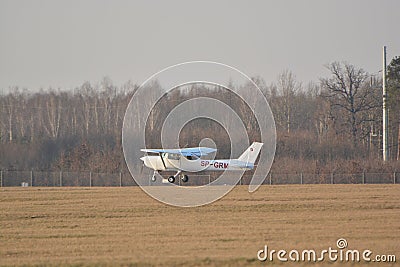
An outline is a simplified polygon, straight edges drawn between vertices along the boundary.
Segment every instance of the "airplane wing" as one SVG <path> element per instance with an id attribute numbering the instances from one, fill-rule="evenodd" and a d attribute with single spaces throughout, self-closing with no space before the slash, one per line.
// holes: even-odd
<path id="1" fill-rule="evenodd" d="M 202 155 L 206 155 L 217 151 L 217 149 L 205 147 L 194 147 L 196 148 L 192 148 L 172 149 L 141 149 L 142 152 L 153 153 L 162 153 L 179 154 L 185 156 L 194 156 L 201 157 Z"/>

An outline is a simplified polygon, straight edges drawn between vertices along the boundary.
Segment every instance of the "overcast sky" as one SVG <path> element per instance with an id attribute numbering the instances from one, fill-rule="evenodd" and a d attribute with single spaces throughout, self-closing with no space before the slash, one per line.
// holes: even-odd
<path id="1" fill-rule="evenodd" d="M 347 61 L 372 73 L 382 69 L 382 45 L 388 45 L 388 63 L 395 56 L 400 54 L 399 14 L 400 0 L 347 0 L 327 1 L 319 0 L 299 1 L 158 1 L 70 1 L 38 1 L 0 0 L 0 86 L 2 90 L 15 85 L 32 89 L 53 87 L 72 88 L 81 85 L 84 81 L 97 82 L 107 75 L 118 86 L 129 80 L 139 84 L 156 72 L 170 65 L 193 60 L 211 60 L 234 66 L 250 76 L 260 75 L 268 83 L 276 81 L 277 75 L 285 69 L 291 70 L 304 85 L 329 74 L 324 65 L 333 61 Z"/>

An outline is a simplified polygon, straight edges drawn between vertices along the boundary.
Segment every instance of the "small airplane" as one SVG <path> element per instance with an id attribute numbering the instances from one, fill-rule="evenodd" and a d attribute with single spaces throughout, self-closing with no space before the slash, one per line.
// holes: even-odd
<path id="1" fill-rule="evenodd" d="M 254 142 L 236 159 L 227 159 L 211 160 L 203 159 L 200 157 L 217 151 L 217 149 L 205 147 L 200 147 L 176 149 L 141 149 L 142 152 L 158 154 L 159 155 L 148 155 L 140 158 L 143 162 L 145 166 L 154 170 L 151 180 L 152 182 L 156 182 L 156 174 L 160 171 L 177 171 L 175 175 L 168 177 L 167 182 L 174 183 L 177 176 L 181 174 L 181 182 L 188 182 L 188 175 L 182 173 L 182 171 L 188 172 L 211 171 L 223 171 L 252 170 L 255 166 L 254 164 L 264 143 Z"/>

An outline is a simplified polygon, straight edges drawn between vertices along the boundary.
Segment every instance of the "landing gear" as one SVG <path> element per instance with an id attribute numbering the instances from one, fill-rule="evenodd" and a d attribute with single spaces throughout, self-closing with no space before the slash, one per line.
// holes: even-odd
<path id="1" fill-rule="evenodd" d="M 156 182 L 156 173 L 159 174 L 157 173 L 159 172 L 155 171 L 154 170 L 153 175 L 151 178 L 151 182 Z"/>
<path id="2" fill-rule="evenodd" d="M 173 176 L 169 176 L 167 180 L 169 181 L 167 182 L 174 183 L 175 182 L 175 178 L 182 172 L 180 171 L 179 171 Z"/>
<path id="3" fill-rule="evenodd" d="M 180 176 L 180 180 L 184 183 L 188 182 L 188 175 L 181 174 L 181 171 L 178 171 L 175 175 L 171 176 L 168 177 L 167 180 L 169 183 L 175 183 L 176 178 L 179 176 Z M 151 176 L 150 180 L 152 183 L 156 182 L 157 178 L 156 175 L 159 174 L 158 171 L 154 171 L 152 177 Z"/>
<path id="4" fill-rule="evenodd" d="M 188 180 L 189 179 L 187 175 L 181 174 L 181 171 L 178 171 L 175 175 L 171 176 L 169 176 L 167 180 L 168 180 L 169 183 L 175 183 L 176 178 L 180 175 L 180 178 L 182 182 L 186 183 Z"/>
<path id="5" fill-rule="evenodd" d="M 188 177 L 187 175 L 182 175 L 181 177 L 181 181 L 185 183 L 187 182 L 189 178 Z"/>
<path id="6" fill-rule="evenodd" d="M 169 176 L 168 178 L 168 182 L 173 183 L 175 182 L 175 177 L 173 176 Z"/>

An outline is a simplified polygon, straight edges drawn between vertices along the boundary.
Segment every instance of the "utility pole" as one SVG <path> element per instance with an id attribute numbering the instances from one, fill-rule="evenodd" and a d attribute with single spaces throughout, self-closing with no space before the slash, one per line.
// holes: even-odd
<path id="1" fill-rule="evenodd" d="M 388 139 L 388 119 L 387 104 L 387 100 L 386 79 L 386 46 L 383 46 L 383 71 L 382 69 L 383 77 L 383 161 L 387 161 L 389 160 Z"/>
<path id="2" fill-rule="evenodd" d="M 398 146 L 397 161 L 399 161 L 400 159 L 400 122 L 399 122 L 398 137 Z"/>

